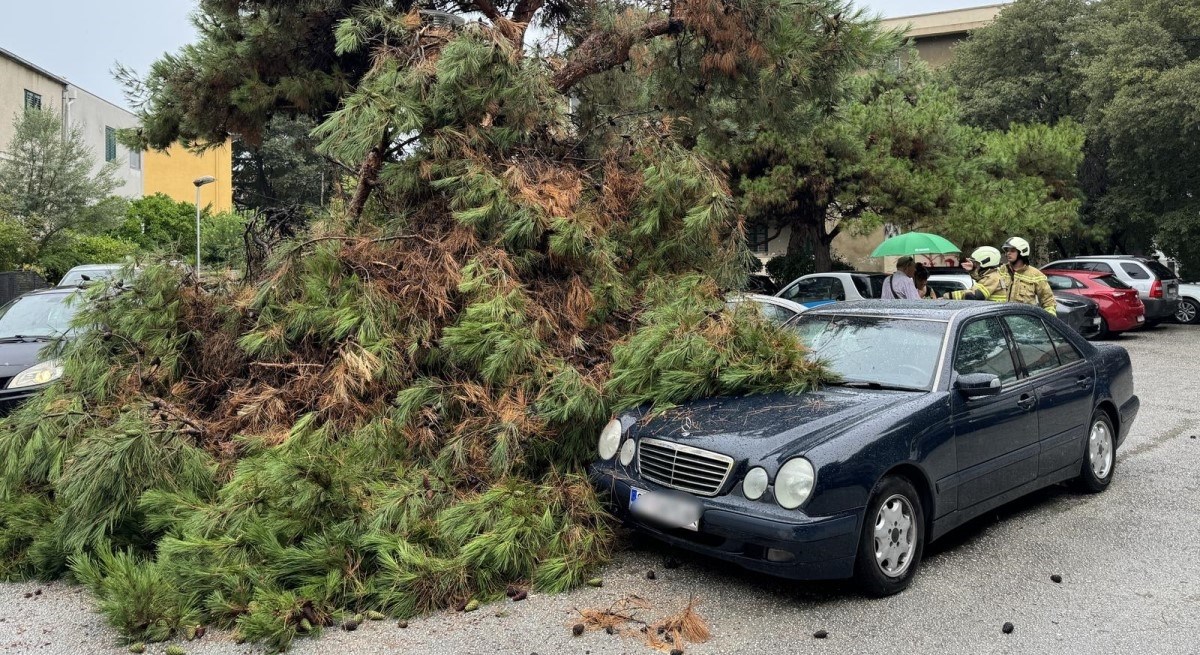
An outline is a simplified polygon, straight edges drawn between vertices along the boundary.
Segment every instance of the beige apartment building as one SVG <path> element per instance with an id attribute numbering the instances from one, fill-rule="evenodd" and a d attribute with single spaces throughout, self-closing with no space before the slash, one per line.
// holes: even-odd
<path id="1" fill-rule="evenodd" d="M 64 131 L 70 126 L 80 131 L 93 154 L 96 168 L 115 162 L 120 187 L 116 189 L 115 194 L 132 199 L 161 192 L 181 202 L 194 202 L 195 196 L 194 179 L 211 175 L 217 181 L 202 188 L 201 203 L 218 212 L 233 210 L 231 147 L 229 143 L 198 153 L 177 144 L 165 152 L 143 152 L 129 149 L 118 141 L 118 131 L 140 126 L 137 116 L 124 108 L 74 85 L 68 80 L 0 47 L 0 158 L 13 136 L 13 121 L 25 110 L 31 108 L 54 110 L 62 116 Z"/>
<path id="2" fill-rule="evenodd" d="M 882 21 L 882 26 L 891 29 L 903 29 L 912 41 L 919 57 L 933 68 L 944 66 L 952 59 L 955 46 L 969 36 L 971 32 L 991 23 L 1007 3 L 1000 3 L 968 8 L 889 18 Z M 846 261 L 859 270 L 884 270 L 885 262 L 868 257 L 880 242 L 899 231 L 886 226 L 864 236 L 842 233 L 835 238 L 832 244 L 835 256 Z M 754 251 L 764 263 L 772 258 L 786 253 L 790 231 L 786 227 L 778 236 L 767 243 L 758 243 Z M 775 227 L 750 235 L 751 243 L 756 243 L 755 236 L 774 235 Z"/>

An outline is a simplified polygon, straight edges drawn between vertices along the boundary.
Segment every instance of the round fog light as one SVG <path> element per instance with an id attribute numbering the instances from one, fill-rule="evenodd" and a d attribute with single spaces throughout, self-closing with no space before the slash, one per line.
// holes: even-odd
<path id="1" fill-rule="evenodd" d="M 749 500 L 756 500 L 762 497 L 768 485 L 768 474 L 763 468 L 757 467 L 750 470 L 745 477 L 743 481 L 743 493 Z"/>
<path id="2" fill-rule="evenodd" d="M 634 439 L 627 439 L 620 450 L 620 463 L 624 466 L 629 466 L 634 457 L 636 446 Z"/>

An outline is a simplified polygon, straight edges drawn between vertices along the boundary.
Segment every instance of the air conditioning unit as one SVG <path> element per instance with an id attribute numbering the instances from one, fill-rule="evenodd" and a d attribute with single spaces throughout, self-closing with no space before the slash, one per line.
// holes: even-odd
<path id="1" fill-rule="evenodd" d="M 453 13 L 435 10 L 420 10 L 419 13 L 426 24 L 446 29 L 454 29 L 465 25 L 465 19 Z"/>

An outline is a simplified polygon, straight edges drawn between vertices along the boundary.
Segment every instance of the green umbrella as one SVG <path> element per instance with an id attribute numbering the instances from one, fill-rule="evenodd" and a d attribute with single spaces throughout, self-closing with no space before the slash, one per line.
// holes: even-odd
<path id="1" fill-rule="evenodd" d="M 910 232 L 890 238 L 881 243 L 872 253 L 870 257 L 960 253 L 961 249 L 942 237 L 934 234 L 915 232 Z"/>

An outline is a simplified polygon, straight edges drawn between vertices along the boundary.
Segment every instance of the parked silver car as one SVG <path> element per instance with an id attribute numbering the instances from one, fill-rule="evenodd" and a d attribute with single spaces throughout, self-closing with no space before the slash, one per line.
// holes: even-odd
<path id="1" fill-rule="evenodd" d="M 726 304 L 728 308 L 733 309 L 738 305 L 744 303 L 755 303 L 760 309 L 766 318 L 782 325 L 787 324 L 806 310 L 806 307 L 798 303 L 778 297 L 759 294 L 740 294 L 728 298 Z"/>
<path id="2" fill-rule="evenodd" d="M 1179 280 L 1176 274 L 1158 261 L 1148 258 L 1132 256 L 1111 255 L 1078 257 L 1055 261 L 1043 266 L 1040 270 L 1072 270 L 1093 271 L 1111 274 L 1132 288 L 1137 289 L 1145 307 L 1146 324 L 1151 325 L 1175 318 L 1180 305 Z"/>

